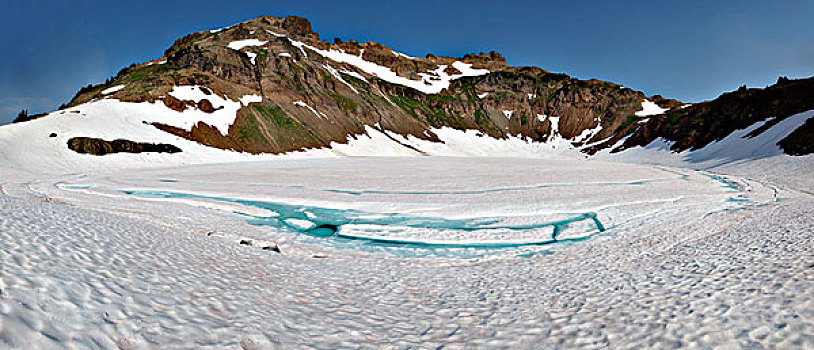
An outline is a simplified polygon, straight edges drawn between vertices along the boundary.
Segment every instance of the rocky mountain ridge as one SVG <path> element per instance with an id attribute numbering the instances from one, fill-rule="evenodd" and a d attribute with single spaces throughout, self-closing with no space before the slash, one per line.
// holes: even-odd
<path id="1" fill-rule="evenodd" d="M 160 59 L 124 69 L 106 84 L 81 91 L 68 106 L 75 106 L 101 98 L 113 98 L 126 102 L 149 102 L 163 100 L 168 107 L 178 110 L 189 108 L 215 109 L 201 101 L 174 101 L 169 92 L 177 85 L 194 85 L 219 96 L 261 95 L 263 100 L 239 110 L 227 134 L 220 133 L 205 122 L 186 130 L 169 125 L 153 124 L 157 128 L 214 147 L 257 153 L 264 152 L 279 153 L 308 148 L 325 147 L 333 142 L 344 143 L 353 135 L 364 134 L 366 126 L 437 142 L 432 128 L 445 127 L 477 131 L 495 138 L 518 136 L 542 142 L 558 136 L 580 145 L 611 137 L 614 129 L 643 108 L 644 94 L 612 83 L 595 80 L 584 81 L 532 67 L 510 67 L 499 53 L 466 54 L 461 58 L 428 56 L 419 58 L 408 57 L 380 44 L 336 40 L 331 43 L 321 40 L 306 19 L 291 16 L 284 18 L 262 17 L 219 30 L 198 32 L 177 40 Z M 681 104 L 673 100 L 656 99 L 657 103 L 667 107 Z M 108 94 L 102 92 L 116 86 L 124 87 Z"/>
<path id="2" fill-rule="evenodd" d="M 698 148 L 742 128 L 774 116 L 776 122 L 793 113 L 814 108 L 806 99 L 812 90 L 810 81 L 782 81 L 768 90 L 748 89 L 724 95 L 713 101 L 688 106 L 674 100 L 644 94 L 613 83 L 596 80 L 581 80 L 535 67 L 513 67 L 497 52 L 470 54 L 459 57 L 409 57 L 379 43 L 320 39 L 306 19 L 294 16 L 280 18 L 265 16 L 222 29 L 198 32 L 177 40 L 160 59 L 126 68 L 104 84 L 81 89 L 68 107 L 111 97 L 124 102 L 163 102 L 166 107 L 178 111 L 192 109 L 210 113 L 224 107 L 214 105 L 207 96 L 229 99 L 250 95 L 260 96 L 261 100 L 239 108 L 226 133 L 203 120 L 189 127 L 150 121 L 151 126 L 210 147 L 253 153 L 281 153 L 345 143 L 372 128 L 386 133 L 440 142 L 434 130 L 445 127 L 473 131 L 497 139 L 516 137 L 542 143 L 558 139 L 590 154 L 602 149 L 615 147 L 614 151 L 647 144 L 660 137 L 675 142 L 674 151 Z M 789 154 L 806 154 L 805 129 L 785 140 L 783 149 Z M 195 99 L 181 100 L 170 94 L 176 86 L 198 86 L 201 94 Z"/>

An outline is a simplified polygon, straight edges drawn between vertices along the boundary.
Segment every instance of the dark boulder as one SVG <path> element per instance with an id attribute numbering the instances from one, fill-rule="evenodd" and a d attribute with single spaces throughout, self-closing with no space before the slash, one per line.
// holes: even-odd
<path id="1" fill-rule="evenodd" d="M 159 144 L 129 141 L 130 140 L 119 139 L 112 141 L 107 141 L 99 138 L 79 137 L 75 137 L 68 140 L 68 148 L 78 153 L 97 155 L 103 155 L 115 153 L 142 153 L 146 152 L 163 153 L 174 153 L 181 152 L 181 149 L 171 144 Z"/>
<path id="2" fill-rule="evenodd" d="M 210 101 L 206 99 L 203 99 L 197 103 L 197 108 L 206 113 L 211 113 L 215 111 L 216 110 Z"/>
<path id="3" fill-rule="evenodd" d="M 173 110 L 181 112 L 185 110 L 186 108 L 186 103 L 183 101 L 176 98 L 172 96 L 166 96 L 163 100 L 165 106 Z"/>
<path id="4" fill-rule="evenodd" d="M 281 252 L 277 244 L 272 243 L 271 245 L 266 246 L 262 247 L 262 250 L 269 251 L 271 251 L 279 253 Z"/>

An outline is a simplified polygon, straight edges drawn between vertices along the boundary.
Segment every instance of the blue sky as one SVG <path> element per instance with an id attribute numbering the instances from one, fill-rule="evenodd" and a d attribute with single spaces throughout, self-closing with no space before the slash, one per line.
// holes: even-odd
<path id="1" fill-rule="evenodd" d="M 773 83 L 780 74 L 792 77 L 814 76 L 814 1 L 621 1 L 423 1 L 374 1 L 356 0 L 334 1 L 259 1 L 219 0 L 177 1 L 3 0 L 0 9 L 0 124 L 9 122 L 22 107 L 34 112 L 48 111 L 69 100 L 82 85 L 101 82 L 129 64 L 159 57 L 174 40 L 194 31 L 223 27 L 265 14 L 279 16 L 294 14 L 308 18 L 321 37 L 377 41 L 413 56 L 432 54 L 460 56 L 466 53 L 494 50 L 501 52 L 512 65 L 531 65 L 585 79 L 595 78 L 617 82 L 641 91 L 691 102 L 709 99 L 739 86 L 762 87 Z"/>

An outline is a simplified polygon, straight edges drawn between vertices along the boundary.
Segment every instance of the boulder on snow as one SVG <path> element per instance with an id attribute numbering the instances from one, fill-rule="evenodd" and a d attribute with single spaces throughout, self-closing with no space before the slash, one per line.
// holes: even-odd
<path id="1" fill-rule="evenodd" d="M 198 103 L 197 105 L 198 109 L 206 113 L 211 113 L 215 111 L 216 110 L 212 104 L 208 99 L 201 99 Z"/>
<path id="2" fill-rule="evenodd" d="M 103 155 L 115 153 L 142 153 L 146 152 L 165 153 L 177 153 L 182 151 L 176 146 L 169 144 L 159 144 L 140 142 L 136 142 L 128 140 L 120 139 L 109 141 L 97 138 L 81 137 L 74 137 L 68 140 L 68 148 L 78 153 L 97 155 Z"/>

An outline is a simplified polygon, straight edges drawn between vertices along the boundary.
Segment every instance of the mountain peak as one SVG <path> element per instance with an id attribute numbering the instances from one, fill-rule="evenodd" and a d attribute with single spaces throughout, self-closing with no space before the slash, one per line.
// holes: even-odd
<path id="1" fill-rule="evenodd" d="M 429 54 L 423 57 L 411 57 L 380 43 L 344 40 L 322 41 L 306 18 L 291 16 L 283 18 L 264 16 L 225 28 L 196 32 L 177 40 L 165 53 L 164 57 L 126 68 L 104 84 L 82 88 L 69 106 L 112 100 L 128 103 L 147 103 L 169 113 L 181 113 L 176 117 L 146 115 L 138 119 L 153 132 L 168 133 L 210 147 L 252 153 L 281 153 L 348 143 L 361 135 L 381 134 L 400 147 L 419 154 L 428 154 L 450 129 L 499 140 L 519 139 L 552 150 L 579 150 L 591 152 L 613 147 L 620 141 L 645 143 L 657 138 L 683 134 L 670 128 L 686 128 L 694 140 L 708 140 L 691 133 L 696 124 L 672 122 L 690 113 L 699 120 L 702 109 L 688 108 L 682 112 L 683 103 L 656 95 L 649 98 L 642 93 L 617 84 L 594 79 L 582 80 L 536 67 L 512 67 L 498 52 L 470 53 L 457 58 Z M 715 137 L 727 135 L 731 130 L 716 123 L 706 123 L 714 128 Z M 744 116 L 744 123 L 766 118 L 761 114 Z"/>

